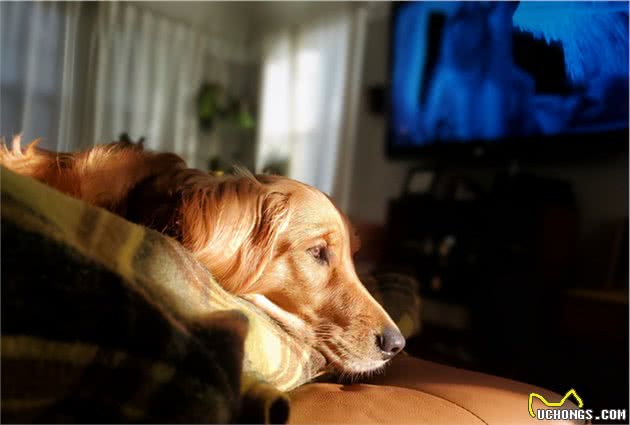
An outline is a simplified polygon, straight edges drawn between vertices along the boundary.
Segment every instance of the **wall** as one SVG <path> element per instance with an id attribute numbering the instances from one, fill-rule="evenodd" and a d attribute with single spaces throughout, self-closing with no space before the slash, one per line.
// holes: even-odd
<path id="1" fill-rule="evenodd" d="M 523 170 L 541 175 L 565 179 L 573 184 L 574 189 L 580 211 L 581 232 L 585 238 L 597 231 L 600 226 L 610 221 L 628 216 L 628 156 L 623 154 L 602 160 L 563 165 L 553 167 L 549 166 L 530 166 Z"/>
<path id="2" fill-rule="evenodd" d="M 366 32 L 365 49 L 363 69 L 363 88 L 357 130 L 357 140 L 355 146 L 355 153 L 354 176 L 351 188 L 351 206 L 348 212 L 355 220 L 384 223 L 386 215 L 387 201 L 391 198 L 397 197 L 400 192 L 405 174 L 411 162 L 389 162 L 385 157 L 386 122 L 384 117 L 371 114 L 368 109 L 367 98 L 367 88 L 375 84 L 384 84 L 387 80 L 387 63 L 388 59 L 389 27 L 388 15 L 389 11 L 389 3 L 371 10 Z"/>
<path id="3" fill-rule="evenodd" d="M 254 34 L 254 39 L 259 38 L 268 32 L 312 21 L 323 17 L 332 15 L 347 7 L 358 4 L 358 2 L 336 1 L 263 1 L 261 2 L 248 2 L 250 13 L 255 16 L 251 23 L 251 29 Z"/>
<path id="4" fill-rule="evenodd" d="M 186 22 L 210 35 L 216 35 L 236 41 L 246 40 L 249 45 L 256 46 L 262 37 L 271 31 L 304 23 L 325 16 L 329 16 L 349 6 L 358 3 L 343 1 L 326 2 L 310 1 L 214 1 L 208 2 L 168 1 L 160 2 L 151 1 L 147 2 L 131 2 L 137 6 L 147 9 L 164 16 Z"/>
<path id="5" fill-rule="evenodd" d="M 230 2 L 220 1 L 212 2 L 166 1 L 162 2 L 150 1 L 136 1 L 131 3 L 138 7 L 146 9 L 162 16 L 188 23 L 194 27 L 210 35 L 217 35 L 222 38 L 237 42 L 250 41 L 249 25 L 251 16 L 248 12 L 249 8 L 247 2 Z"/>
<path id="6" fill-rule="evenodd" d="M 615 221 L 628 220 L 628 155 L 620 154 L 607 159 L 556 166 L 536 166 L 524 167 L 523 171 L 531 172 L 540 175 L 564 179 L 572 184 L 577 202 L 579 230 L 577 245 L 577 261 L 575 271 L 575 286 L 585 287 L 604 286 L 612 283 L 605 280 L 610 271 L 611 255 L 621 255 L 613 249 L 614 238 L 613 227 Z"/>

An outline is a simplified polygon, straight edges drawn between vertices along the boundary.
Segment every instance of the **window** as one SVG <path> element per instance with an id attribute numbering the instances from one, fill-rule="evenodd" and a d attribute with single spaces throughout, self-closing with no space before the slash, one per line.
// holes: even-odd
<path id="1" fill-rule="evenodd" d="M 270 168 L 287 174 L 293 178 L 314 186 L 327 193 L 333 192 L 339 145 L 342 139 L 344 111 L 346 104 L 352 22 L 346 14 L 295 30 L 278 33 L 267 39 L 264 52 L 261 122 L 259 133 L 257 164 L 258 172 Z M 280 163 L 280 167 L 272 167 Z"/>

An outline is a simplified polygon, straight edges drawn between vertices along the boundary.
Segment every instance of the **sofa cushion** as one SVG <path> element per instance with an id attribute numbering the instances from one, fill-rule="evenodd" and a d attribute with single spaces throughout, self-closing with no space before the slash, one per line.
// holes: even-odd
<path id="1" fill-rule="evenodd" d="M 467 410 L 446 399 L 438 397 L 426 392 L 393 386 L 361 384 L 345 385 L 318 383 L 305 385 L 291 393 L 293 407 L 290 419 L 290 424 L 406 424 L 421 425 L 484 424 L 483 421 Z"/>
<path id="2" fill-rule="evenodd" d="M 538 419 L 530 417 L 528 406 L 529 393 L 535 392 L 550 400 L 560 400 L 562 396 L 535 386 L 489 375 L 441 365 L 413 357 L 403 355 L 394 359 L 383 374 L 368 380 L 369 384 L 344 385 L 326 383 L 307 384 L 290 393 L 292 404 L 290 424 L 331 424 L 335 423 L 380 424 L 394 423 L 399 424 L 481 424 L 512 425 L 541 423 Z M 568 421 L 543 421 L 550 424 L 568 424 Z M 563 407 L 575 409 L 574 403 L 568 402 Z M 535 410 L 543 406 L 536 404 Z"/>

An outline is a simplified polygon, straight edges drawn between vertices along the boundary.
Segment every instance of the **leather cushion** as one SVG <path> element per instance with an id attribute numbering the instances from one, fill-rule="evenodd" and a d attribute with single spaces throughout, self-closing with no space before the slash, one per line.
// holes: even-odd
<path id="1" fill-rule="evenodd" d="M 559 401 L 562 396 L 535 386 L 498 377 L 442 365 L 403 355 L 393 360 L 385 373 L 370 380 L 365 384 L 346 385 L 323 383 L 309 384 L 291 392 L 292 406 L 290 423 L 329 424 L 335 423 L 378 424 L 394 423 L 435 424 L 533 424 L 541 422 L 530 416 L 528 410 L 528 397 L 530 392 L 537 392 L 550 401 Z M 543 421 L 547 424 L 570 423 L 565 421 Z M 535 401 L 534 410 L 543 407 L 539 402 Z M 568 401 L 564 408 L 575 408 Z"/>
<path id="2" fill-rule="evenodd" d="M 429 424 L 433 425 L 462 424 L 485 424 L 472 413 L 450 401 L 422 391 L 391 386 L 381 386 L 365 384 L 344 385 L 319 383 L 306 385 L 292 392 L 292 408 L 289 423 L 298 424 L 345 424 L 349 423 L 364 424 Z"/>

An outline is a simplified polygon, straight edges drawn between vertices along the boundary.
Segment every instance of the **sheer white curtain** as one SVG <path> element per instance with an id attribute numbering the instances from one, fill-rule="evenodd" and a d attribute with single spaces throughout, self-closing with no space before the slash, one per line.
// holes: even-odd
<path id="1" fill-rule="evenodd" d="M 262 170 L 271 162 L 285 159 L 289 161 L 288 172 L 289 176 L 314 186 L 334 196 L 343 208 L 347 207 L 355 133 L 355 123 L 358 104 L 358 95 L 366 13 L 363 7 L 352 7 L 345 12 L 304 26 L 270 35 L 265 41 L 263 49 L 262 107 L 258 139 L 257 170 Z"/>
<path id="2" fill-rule="evenodd" d="M 63 142 L 80 139 L 81 121 L 75 118 L 84 105 L 77 101 L 77 92 L 81 90 L 82 77 L 73 72 L 81 59 L 78 55 L 77 44 L 81 43 L 78 37 L 80 17 L 85 11 L 82 3 L 25 2 L 1 2 L 0 7 L 0 107 L 0 135 L 9 137 L 22 132 L 25 141 L 42 137 L 42 146 L 52 149 L 67 147 Z"/>
<path id="3" fill-rule="evenodd" d="M 95 91 L 93 117 L 93 139 L 97 141 L 115 140 L 121 132 L 126 132 L 133 138 L 146 137 L 146 143 L 149 148 L 176 152 L 192 163 L 195 159 L 198 133 L 195 109 L 195 95 L 201 84 L 204 51 L 203 38 L 199 33 L 179 24 L 129 5 L 114 2 L 101 4 L 98 10 L 95 27 L 94 70 Z"/>
<path id="4" fill-rule="evenodd" d="M 209 142 L 199 135 L 196 108 L 196 97 L 203 80 L 220 83 L 228 92 L 243 98 L 255 97 L 258 57 L 246 43 L 245 37 L 239 41 L 201 31 L 185 23 L 160 16 L 139 6 L 122 2 L 57 3 L 53 2 L 1 2 L 0 7 L 0 38 L 2 55 L 0 59 L 0 136 L 8 137 L 21 132 L 26 140 L 42 137 L 42 146 L 54 150 L 74 150 L 115 139 L 124 131 L 134 138 L 145 137 L 147 146 L 152 149 L 177 152 L 192 165 L 206 167 Z"/>

